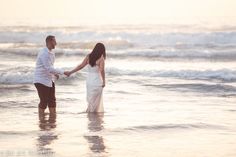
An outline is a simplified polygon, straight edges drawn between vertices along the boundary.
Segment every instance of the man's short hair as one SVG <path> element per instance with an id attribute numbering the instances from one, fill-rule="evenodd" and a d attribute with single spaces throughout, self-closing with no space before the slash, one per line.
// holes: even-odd
<path id="1" fill-rule="evenodd" d="M 47 43 L 55 38 L 56 37 L 52 35 L 48 35 L 46 38 L 46 43 Z"/>

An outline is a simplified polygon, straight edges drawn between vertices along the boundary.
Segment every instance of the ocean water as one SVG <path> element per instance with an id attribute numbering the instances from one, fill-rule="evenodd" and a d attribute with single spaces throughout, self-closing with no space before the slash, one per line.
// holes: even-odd
<path id="1" fill-rule="evenodd" d="M 22 26 L 0 26 L 0 117 L 0 157 L 25 156 L 36 157 L 40 156 L 71 157 L 77 156 L 88 157 L 93 156 L 106 157 L 110 156 L 115 157 L 123 156 L 128 157 L 174 157 L 236 157 L 236 150 L 236 55 L 236 26 L 220 26 L 210 27 L 199 25 L 130 25 L 108 26 L 78 26 L 68 27 Z M 83 59 L 91 50 L 97 42 L 103 42 L 107 48 L 106 71 L 106 86 L 104 90 L 104 102 L 105 114 L 84 114 L 87 106 L 85 81 L 86 75 L 86 68 L 68 78 L 62 75 L 56 82 L 57 112 L 56 119 L 46 115 L 44 120 L 39 121 L 37 112 L 38 98 L 36 90 L 32 83 L 36 57 L 39 49 L 43 47 L 45 38 L 49 34 L 55 35 L 58 43 L 55 52 L 56 56 L 55 67 L 69 70 L 81 63 Z"/>

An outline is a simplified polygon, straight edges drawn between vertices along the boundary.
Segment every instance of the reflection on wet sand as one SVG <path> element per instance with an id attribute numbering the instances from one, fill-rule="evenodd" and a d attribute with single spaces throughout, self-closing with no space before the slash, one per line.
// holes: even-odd
<path id="1" fill-rule="evenodd" d="M 102 113 L 88 113 L 88 130 L 91 132 L 98 132 L 103 130 L 103 120 L 104 114 Z M 95 153 L 101 153 L 105 152 L 105 148 L 106 148 L 104 144 L 103 137 L 99 135 L 93 135 L 89 136 L 85 136 L 85 139 L 87 139 L 90 147 L 90 150 Z"/>
<path id="2" fill-rule="evenodd" d="M 53 156 L 55 153 L 51 147 L 50 149 L 50 145 L 54 140 L 58 139 L 58 135 L 56 134 L 54 130 L 56 127 L 56 115 L 49 115 L 49 117 L 48 118 L 45 114 L 41 115 L 43 114 L 39 115 L 39 126 L 40 130 L 38 140 L 37 138 L 38 143 L 37 145 L 38 149 L 37 151 L 39 155 L 46 156 Z"/>

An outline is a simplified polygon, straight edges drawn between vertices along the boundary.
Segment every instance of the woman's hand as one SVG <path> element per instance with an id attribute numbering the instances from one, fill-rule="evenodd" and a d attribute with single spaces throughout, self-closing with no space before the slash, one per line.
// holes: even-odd
<path id="1" fill-rule="evenodd" d="M 105 87 L 105 83 L 103 83 L 102 85 L 103 89 Z"/>

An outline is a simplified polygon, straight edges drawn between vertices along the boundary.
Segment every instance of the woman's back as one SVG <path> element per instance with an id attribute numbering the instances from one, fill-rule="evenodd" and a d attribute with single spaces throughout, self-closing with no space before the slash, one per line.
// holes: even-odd
<path id="1" fill-rule="evenodd" d="M 96 61 L 96 65 L 94 65 L 93 67 L 89 64 L 88 63 L 88 68 L 87 83 L 87 87 L 88 85 L 91 86 L 102 86 L 102 79 L 100 71 L 99 62 L 100 64 L 100 59 Z"/>
<path id="2" fill-rule="evenodd" d="M 99 68 L 98 64 L 92 67 L 89 63 L 88 66 L 88 71 L 86 83 L 87 85 L 87 95 L 88 107 L 86 112 L 104 112 L 102 97 L 102 93 L 103 89 L 102 84 L 103 86 L 103 82 Z"/>

